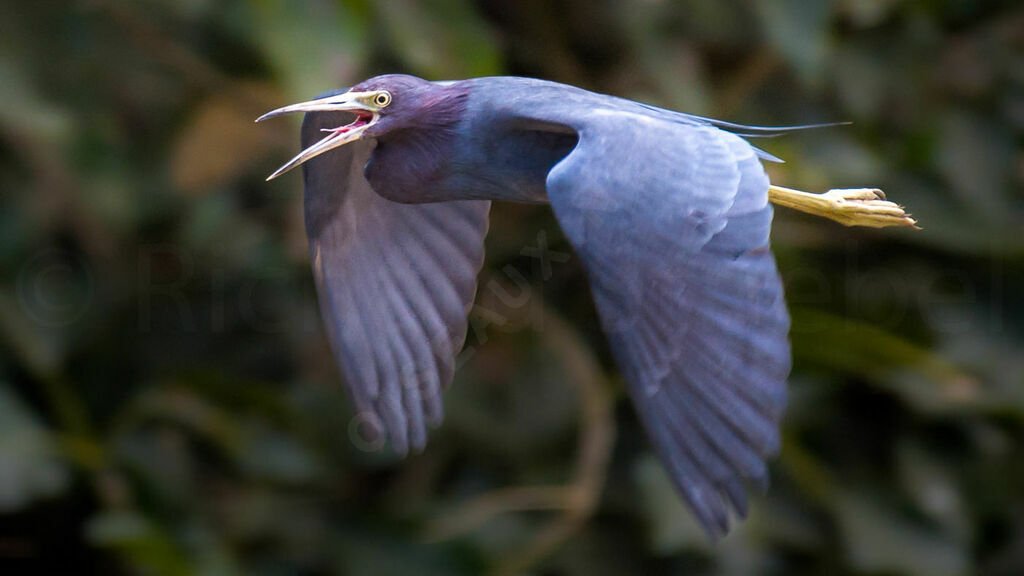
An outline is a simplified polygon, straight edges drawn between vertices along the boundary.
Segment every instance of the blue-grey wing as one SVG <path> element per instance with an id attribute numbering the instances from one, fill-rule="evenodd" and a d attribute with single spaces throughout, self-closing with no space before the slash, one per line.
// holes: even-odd
<path id="1" fill-rule="evenodd" d="M 490 202 L 466 201 L 411 205 L 395 203 L 375 194 L 362 173 L 374 143 L 370 141 L 352 143 L 304 163 L 306 225 L 321 312 L 333 350 L 360 417 L 371 435 L 385 431 L 396 453 L 425 447 L 428 426 L 436 426 L 442 419 L 441 391 L 451 383 L 455 358 L 465 340 L 468 314 L 475 294 L 477 273 L 482 265 Z M 340 115 L 321 113 L 307 116 L 302 131 L 303 148 L 322 138 L 320 130 L 347 123 Z"/>
<path id="2" fill-rule="evenodd" d="M 768 180 L 754 150 L 745 140 L 711 126 L 688 126 L 621 111 L 596 111 L 573 123 L 580 137 L 577 148 L 552 169 L 547 180 L 548 193 L 557 218 L 584 261 L 602 322 L 636 407 L 672 479 L 712 537 L 727 532 L 729 504 L 742 518 L 747 510 L 744 478 L 764 488 L 768 480 L 765 461 L 779 450 L 779 426 L 786 400 L 785 382 L 790 369 L 789 324 L 781 282 L 768 244 L 772 210 L 767 200 Z"/>

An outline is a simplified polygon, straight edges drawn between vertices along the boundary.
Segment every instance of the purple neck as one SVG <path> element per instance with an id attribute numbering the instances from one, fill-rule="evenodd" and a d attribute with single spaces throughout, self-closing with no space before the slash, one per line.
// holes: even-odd
<path id="1" fill-rule="evenodd" d="M 448 167 L 459 139 L 458 129 L 467 107 L 469 88 L 461 83 L 443 87 L 427 82 L 427 86 L 406 95 L 411 101 L 403 101 L 402 111 L 389 118 L 387 130 L 376 137 L 377 145 L 365 170 L 365 176 L 375 191 L 387 198 L 401 202 L 422 202 L 431 200 L 431 184 L 437 181 Z"/>

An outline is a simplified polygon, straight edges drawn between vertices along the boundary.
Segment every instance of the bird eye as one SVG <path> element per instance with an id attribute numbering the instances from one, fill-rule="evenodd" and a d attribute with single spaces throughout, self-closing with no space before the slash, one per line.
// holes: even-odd
<path id="1" fill-rule="evenodd" d="M 381 91 L 375 95 L 373 101 L 377 106 L 381 107 L 385 107 L 389 105 L 392 99 L 390 93 L 386 91 Z"/>

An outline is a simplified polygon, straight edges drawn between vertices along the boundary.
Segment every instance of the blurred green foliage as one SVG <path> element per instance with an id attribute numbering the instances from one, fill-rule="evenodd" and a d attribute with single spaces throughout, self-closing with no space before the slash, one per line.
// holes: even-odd
<path id="1" fill-rule="evenodd" d="M 0 573 L 17 575 L 72 566 L 81 574 L 469 574 L 489 571 L 546 574 L 807 574 L 1010 575 L 1024 573 L 1024 7 L 1018 2 L 951 0 L 605 0 L 344 0 L 4 2 L 0 12 Z M 600 335 L 580 267 L 545 207 L 497 206 L 469 342 L 447 401 L 449 416 L 424 453 L 401 463 L 351 442 L 349 407 L 319 324 L 302 228 L 300 178 L 262 179 L 297 149 L 297 121 L 254 126 L 251 119 L 273 107 L 394 70 L 439 79 L 498 73 L 542 77 L 731 121 L 765 124 L 852 120 L 855 125 L 761 142 L 787 164 L 768 167 L 775 182 L 807 190 L 878 185 L 913 212 L 923 232 L 858 230 L 777 210 L 774 243 L 793 315 L 794 368 L 783 452 L 772 468 L 773 488 L 733 535 L 711 548 L 670 487 L 632 412 Z M 549 243 L 550 271 L 530 255 Z"/>

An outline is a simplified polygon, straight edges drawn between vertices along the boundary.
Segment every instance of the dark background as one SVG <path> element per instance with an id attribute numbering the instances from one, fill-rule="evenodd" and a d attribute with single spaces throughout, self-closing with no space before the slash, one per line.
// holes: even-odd
<path id="1" fill-rule="evenodd" d="M 490 571 L 542 574 L 1024 574 L 1024 137 L 1024 8 L 1019 2 L 861 0 L 587 1 L 416 0 L 350 1 L 79 0 L 0 4 L 0 574 L 70 569 L 77 574 L 469 574 Z M 402 462 L 352 443 L 349 406 L 320 327 L 301 221 L 301 178 L 294 174 L 266 184 L 264 177 L 298 150 L 298 118 L 253 125 L 259 113 L 383 72 L 407 72 L 434 79 L 500 74 L 530 75 L 736 122 L 779 124 L 848 120 L 854 125 L 759 142 L 788 163 L 768 167 L 775 183 L 808 190 L 878 185 L 915 215 L 924 231 L 852 229 L 778 209 L 773 240 L 794 320 L 791 403 L 768 497 L 755 500 L 751 517 L 716 547 L 710 546 L 669 485 L 634 416 L 600 333 L 580 265 L 546 207 L 496 206 L 467 349 L 447 400 L 448 416 L 424 453 Z"/>

